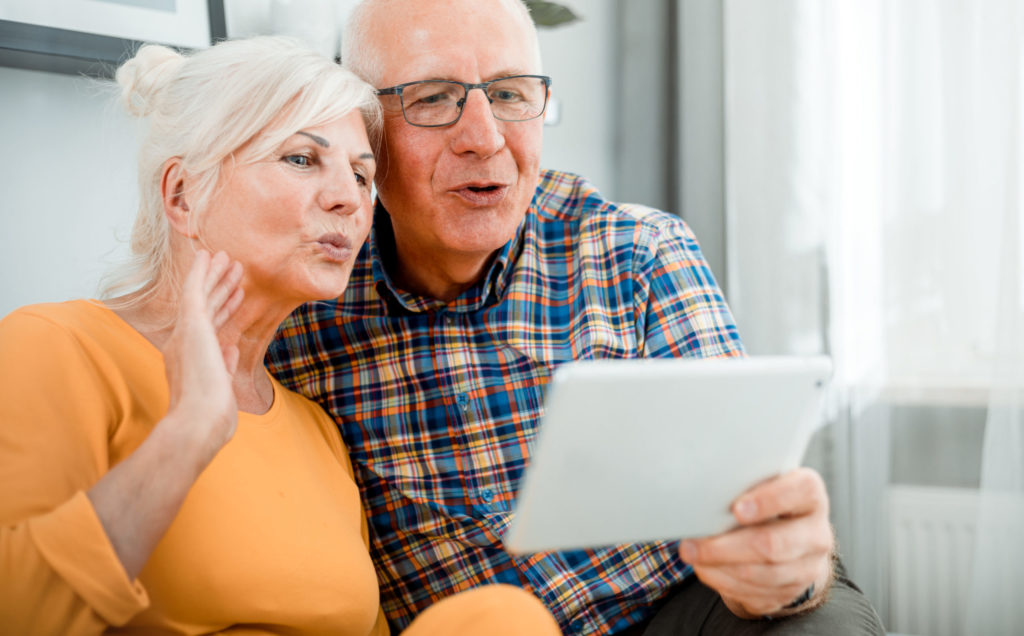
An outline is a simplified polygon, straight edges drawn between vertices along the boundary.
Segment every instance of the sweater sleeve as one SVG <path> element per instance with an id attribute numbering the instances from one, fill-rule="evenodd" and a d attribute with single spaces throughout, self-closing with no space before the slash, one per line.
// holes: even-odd
<path id="1" fill-rule="evenodd" d="M 89 351 L 71 329 L 21 309 L 0 321 L 0 623 L 13 633 L 51 634 L 98 634 L 111 625 L 122 625 L 149 604 L 142 585 L 129 580 L 85 492 L 109 469 L 108 436 L 114 414 L 108 383 L 89 358 Z"/>

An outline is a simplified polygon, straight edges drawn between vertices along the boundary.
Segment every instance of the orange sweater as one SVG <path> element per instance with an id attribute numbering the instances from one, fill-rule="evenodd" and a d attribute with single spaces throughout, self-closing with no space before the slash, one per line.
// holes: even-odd
<path id="1" fill-rule="evenodd" d="M 0 321 L 0 632 L 23 634 L 153 633 L 161 629 L 190 634 L 225 630 L 349 634 L 388 633 L 379 611 L 377 580 L 367 549 L 366 527 L 347 454 L 333 422 L 318 406 L 274 382 L 275 402 L 265 415 L 240 414 L 236 434 L 195 482 L 177 516 L 136 581 L 129 581 L 85 493 L 114 464 L 133 452 L 167 410 L 168 396 L 161 352 L 110 310 L 91 300 L 23 307 Z"/>

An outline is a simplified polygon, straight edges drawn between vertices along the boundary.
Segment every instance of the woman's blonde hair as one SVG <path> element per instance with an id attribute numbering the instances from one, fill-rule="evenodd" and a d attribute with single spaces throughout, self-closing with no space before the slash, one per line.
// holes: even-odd
<path id="1" fill-rule="evenodd" d="M 145 45 L 116 71 L 123 104 L 130 114 L 147 119 L 148 128 L 139 151 L 139 207 L 130 242 L 132 261 L 106 278 L 102 294 L 105 298 L 128 292 L 137 291 L 125 305 L 134 304 L 167 289 L 178 288 L 170 257 L 170 232 L 163 208 L 161 181 L 165 161 L 180 157 L 184 173 L 190 177 L 189 190 L 184 193 L 192 217 L 201 217 L 216 191 L 224 162 L 238 160 L 237 152 L 246 145 L 244 160 L 255 161 L 265 158 L 298 129 L 315 127 L 338 119 L 359 108 L 372 136 L 381 126 L 380 107 L 372 87 L 341 67 L 295 41 L 279 37 L 257 37 L 223 42 L 186 56 L 160 45 Z"/>

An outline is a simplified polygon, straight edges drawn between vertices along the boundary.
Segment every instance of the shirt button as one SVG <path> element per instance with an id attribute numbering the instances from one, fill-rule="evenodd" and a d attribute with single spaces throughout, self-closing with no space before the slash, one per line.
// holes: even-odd
<path id="1" fill-rule="evenodd" d="M 462 411 L 467 411 L 469 404 L 469 399 L 468 395 L 464 393 L 460 393 L 457 397 L 457 403 Z"/>
<path id="2" fill-rule="evenodd" d="M 493 501 L 494 497 L 494 492 L 488 488 L 484 488 L 480 493 L 481 497 L 484 502 L 489 504 Z"/>
<path id="3" fill-rule="evenodd" d="M 583 621 L 579 619 L 572 621 L 569 627 L 572 633 L 578 633 L 582 632 L 583 628 Z"/>

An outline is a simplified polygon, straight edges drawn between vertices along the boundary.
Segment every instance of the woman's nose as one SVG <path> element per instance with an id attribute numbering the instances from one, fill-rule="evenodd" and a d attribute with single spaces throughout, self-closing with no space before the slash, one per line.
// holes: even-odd
<path id="1" fill-rule="evenodd" d="M 356 175 L 350 169 L 335 173 L 326 177 L 319 196 L 320 206 L 326 211 L 344 214 L 351 214 L 357 211 L 363 203 L 364 188 L 358 180 Z"/>

